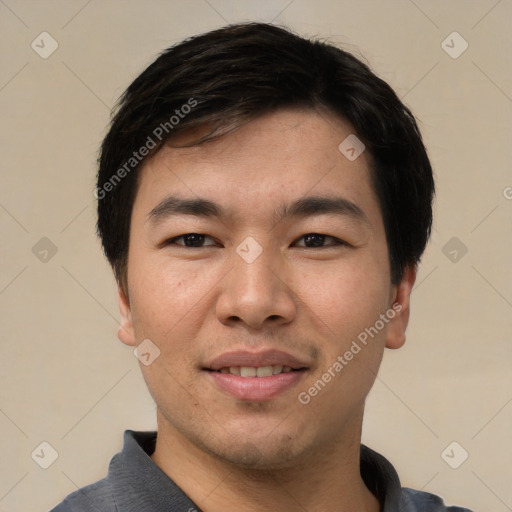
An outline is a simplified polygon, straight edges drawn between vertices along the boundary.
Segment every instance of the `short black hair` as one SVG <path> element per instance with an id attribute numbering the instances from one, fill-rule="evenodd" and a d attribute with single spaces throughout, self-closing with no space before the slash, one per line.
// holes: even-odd
<path id="1" fill-rule="evenodd" d="M 217 138 L 267 113 L 289 107 L 326 110 L 350 123 L 370 154 L 372 183 L 378 198 L 386 231 L 392 283 L 401 281 L 405 267 L 419 263 L 431 232 L 434 185 L 432 170 L 415 118 L 388 84 L 374 74 L 367 65 L 351 54 L 326 42 L 302 37 L 285 28 L 263 23 L 243 23 L 231 25 L 189 38 L 167 49 L 135 79 L 119 100 L 108 132 L 101 146 L 97 184 L 98 214 L 97 228 L 104 250 L 119 283 L 125 289 L 131 213 L 137 189 L 137 177 L 140 166 L 176 135 L 200 127 L 208 127 L 208 133 L 187 145 L 197 145 Z"/>

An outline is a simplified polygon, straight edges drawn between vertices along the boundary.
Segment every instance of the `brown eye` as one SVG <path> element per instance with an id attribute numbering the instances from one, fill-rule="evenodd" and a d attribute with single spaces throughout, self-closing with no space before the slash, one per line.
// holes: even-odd
<path id="1" fill-rule="evenodd" d="M 298 241 L 303 241 L 303 245 L 299 242 L 296 243 L 298 246 L 310 248 L 327 247 L 339 245 L 343 245 L 342 241 L 334 237 L 317 233 L 310 233 L 302 236 Z M 331 243 L 326 243 L 326 241 Z"/>
<path id="2" fill-rule="evenodd" d="M 190 233 L 182 235 L 173 238 L 166 243 L 168 245 L 179 245 L 187 247 L 201 247 L 214 245 L 214 243 L 206 244 L 205 243 L 206 240 L 212 238 L 207 235 L 196 233 Z"/>

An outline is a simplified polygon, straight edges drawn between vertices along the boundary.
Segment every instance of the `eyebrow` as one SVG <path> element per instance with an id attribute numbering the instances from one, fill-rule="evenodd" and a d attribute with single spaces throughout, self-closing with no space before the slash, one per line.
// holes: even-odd
<path id="1" fill-rule="evenodd" d="M 351 217 L 356 220 L 371 224 L 363 210 L 353 202 L 345 198 L 324 196 L 310 196 L 299 199 L 291 204 L 281 205 L 274 213 L 273 220 L 277 223 L 286 218 L 299 217 L 303 218 L 316 215 L 327 214 L 332 214 Z M 147 214 L 147 221 L 152 223 L 157 224 L 172 216 L 179 215 L 188 215 L 202 217 L 226 218 L 227 214 L 221 206 L 209 200 L 200 198 L 194 199 L 181 198 L 174 196 L 167 196 Z"/>

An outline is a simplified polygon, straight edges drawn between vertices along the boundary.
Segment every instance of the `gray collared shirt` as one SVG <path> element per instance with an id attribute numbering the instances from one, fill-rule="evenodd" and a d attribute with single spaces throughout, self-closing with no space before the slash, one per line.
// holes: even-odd
<path id="1" fill-rule="evenodd" d="M 135 432 L 127 430 L 124 435 L 124 445 L 122 451 L 113 457 L 109 467 L 108 476 L 96 483 L 78 490 L 69 496 L 50 512 L 201 512 L 200 508 L 149 458 L 155 449 L 156 432 Z M 367 486 L 380 501 L 382 512 L 472 512 L 467 509 L 458 507 L 446 507 L 441 498 L 432 494 L 401 487 L 397 473 L 389 461 L 366 446 L 361 445 L 361 474 Z"/>

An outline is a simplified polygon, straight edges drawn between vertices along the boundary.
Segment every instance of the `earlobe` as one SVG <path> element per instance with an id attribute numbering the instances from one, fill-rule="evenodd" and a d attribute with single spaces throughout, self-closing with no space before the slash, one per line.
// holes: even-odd
<path id="1" fill-rule="evenodd" d="M 136 344 L 132 318 L 131 306 L 128 298 L 121 286 L 118 286 L 118 298 L 121 317 L 120 326 L 117 334 L 120 341 L 129 346 L 135 346 Z"/>
<path id="2" fill-rule="evenodd" d="M 416 277 L 416 266 L 405 267 L 402 279 L 399 284 L 393 286 L 393 295 L 392 310 L 394 310 L 395 314 L 389 323 L 386 335 L 386 348 L 395 349 L 401 348 L 404 345 L 406 337 L 405 335 L 407 326 L 409 321 L 410 309 L 410 296 Z"/>

